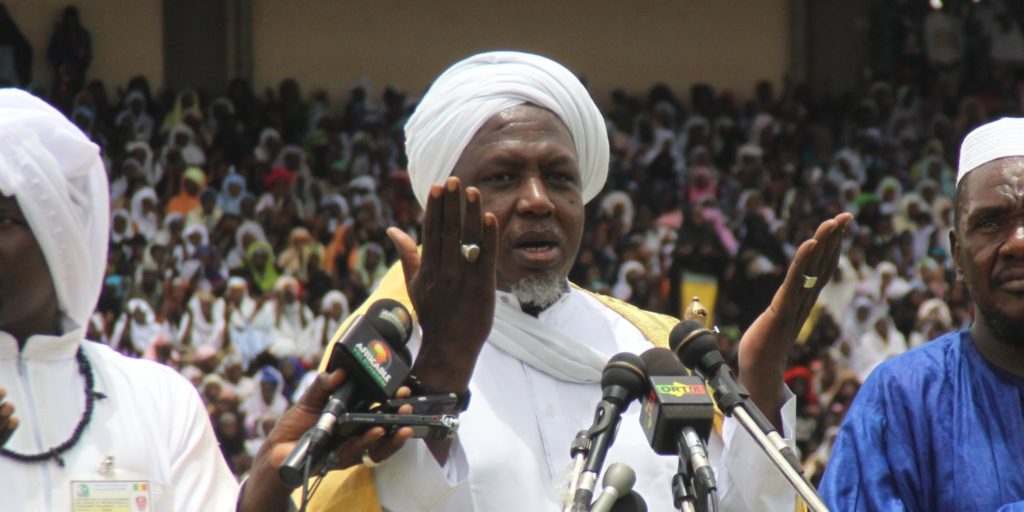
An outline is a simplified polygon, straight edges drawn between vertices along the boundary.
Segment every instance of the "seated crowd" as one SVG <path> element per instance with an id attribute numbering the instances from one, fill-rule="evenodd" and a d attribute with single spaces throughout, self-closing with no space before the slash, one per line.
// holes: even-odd
<path id="1" fill-rule="evenodd" d="M 1023 82 L 958 95 L 909 83 L 878 79 L 866 81 L 862 90 L 837 98 L 814 98 L 800 87 L 777 94 L 770 83 L 760 82 L 750 98 L 696 84 L 684 102 L 668 86 L 656 85 L 644 96 L 614 90 L 605 110 L 612 153 L 608 184 L 598 199 L 590 203 L 583 246 L 570 278 L 577 284 L 651 310 L 679 316 L 696 289 L 721 329 L 723 353 L 735 355 L 735 339 L 769 303 L 799 242 L 813 234 L 814 220 L 849 210 L 855 217 L 836 275 L 825 290 L 792 355 L 787 381 L 799 398 L 797 441 L 810 474 L 820 476 L 838 427 L 861 382 L 879 362 L 971 321 L 970 299 L 953 277 L 948 234 L 951 224 L 955 153 L 963 134 L 989 119 L 1022 114 L 1017 91 Z M 68 116 L 102 148 L 111 183 L 112 230 L 104 290 L 88 336 L 125 353 L 171 365 L 194 383 L 207 406 L 224 455 L 237 475 L 243 475 L 266 434 L 313 377 L 324 348 L 343 320 L 367 297 L 397 257 L 383 230 L 392 225 L 415 234 L 420 210 L 407 183 L 402 128 L 416 101 L 392 85 L 375 101 L 368 83 L 352 87 L 344 104 L 332 105 L 324 91 L 305 97 L 292 79 L 258 98 L 244 80 L 233 81 L 224 97 L 189 89 L 154 97 L 145 78 L 137 77 L 113 98 L 97 80 L 76 95 Z"/>

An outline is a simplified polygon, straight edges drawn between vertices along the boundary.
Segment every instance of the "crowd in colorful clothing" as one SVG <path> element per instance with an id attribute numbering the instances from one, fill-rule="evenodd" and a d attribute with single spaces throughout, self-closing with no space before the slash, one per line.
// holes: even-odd
<path id="1" fill-rule="evenodd" d="M 574 283 L 648 309 L 678 316 L 698 289 L 721 330 L 724 353 L 735 354 L 733 343 L 770 301 L 799 242 L 810 237 L 820 220 L 847 210 L 855 215 L 837 272 L 802 335 L 785 378 L 799 400 L 797 440 L 810 474 L 820 475 L 840 421 L 866 375 L 886 359 L 971 322 L 970 297 L 953 276 L 948 233 L 952 225 L 956 151 L 965 133 L 992 118 L 1022 115 L 1024 76 L 1007 72 L 985 80 L 960 80 L 949 65 L 917 65 L 912 44 L 887 60 L 895 69 L 870 72 L 856 91 L 840 96 L 813 96 L 805 86 L 778 90 L 769 82 L 758 83 L 751 95 L 696 84 L 682 97 L 672 87 L 657 84 L 644 94 L 616 89 L 603 104 L 611 147 L 610 179 L 600 197 L 589 204 L 583 246 L 570 277 Z M 313 376 L 325 346 L 343 320 L 371 293 L 397 255 L 383 231 L 391 225 L 416 234 L 420 209 L 409 187 L 402 127 L 416 104 L 415 95 L 391 85 L 376 94 L 367 79 L 352 86 L 338 104 L 324 91 L 307 94 L 290 78 L 260 98 L 244 80 L 234 80 L 221 97 L 190 89 L 154 94 L 145 77 L 136 77 L 115 96 L 98 80 L 78 92 L 66 114 L 102 148 L 111 184 L 112 231 L 104 290 L 88 336 L 123 352 L 174 366 L 195 384 L 207 406 L 223 452 L 236 474 L 243 474 L 264 437 Z"/>

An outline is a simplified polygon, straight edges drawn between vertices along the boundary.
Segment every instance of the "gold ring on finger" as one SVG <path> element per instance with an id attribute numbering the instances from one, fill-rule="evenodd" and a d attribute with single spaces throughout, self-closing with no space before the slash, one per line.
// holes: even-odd
<path id="1" fill-rule="evenodd" d="M 463 243 L 465 244 L 461 244 L 460 251 L 464 259 L 469 263 L 474 263 L 478 258 L 480 254 L 480 249 L 479 245 L 475 244 L 467 244 Z"/>
<path id="2" fill-rule="evenodd" d="M 809 289 L 814 288 L 817 282 L 818 278 L 814 276 L 803 275 L 803 282 L 802 287 L 805 289 Z"/>

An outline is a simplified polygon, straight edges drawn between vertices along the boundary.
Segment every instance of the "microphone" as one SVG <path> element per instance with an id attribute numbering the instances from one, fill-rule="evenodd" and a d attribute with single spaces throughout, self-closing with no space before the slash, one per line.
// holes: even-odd
<path id="1" fill-rule="evenodd" d="M 640 355 L 648 371 L 650 385 L 648 394 L 643 402 L 640 418 L 641 425 L 650 444 L 658 455 L 679 455 L 681 461 L 687 461 L 696 481 L 698 494 L 705 496 L 717 486 L 705 445 L 712 428 L 714 416 L 714 403 L 708 393 L 704 380 L 689 373 L 672 352 L 664 348 L 652 348 Z"/>
<path id="2" fill-rule="evenodd" d="M 645 501 L 640 494 L 635 491 L 632 491 L 627 494 L 616 501 L 610 510 L 610 512 L 647 512 L 648 509 Z"/>
<path id="3" fill-rule="evenodd" d="M 617 501 L 621 498 L 630 493 L 636 481 L 636 475 L 633 469 L 623 463 L 616 463 L 609 466 L 605 472 L 603 479 L 603 492 L 590 508 L 590 512 L 610 512 Z"/>
<path id="4" fill-rule="evenodd" d="M 608 449 L 613 442 L 617 431 L 621 415 L 632 401 L 638 398 L 646 389 L 646 373 L 643 367 L 643 362 L 635 354 L 623 352 L 612 357 L 603 369 L 601 381 L 603 396 L 597 407 L 593 424 L 590 430 L 591 448 L 578 482 L 578 487 L 574 496 L 572 511 L 584 512 L 589 509 L 597 476 L 600 472 Z"/>
<path id="5" fill-rule="evenodd" d="M 692 368 L 709 382 L 714 391 L 715 402 L 724 413 L 730 416 L 741 410 L 740 415 L 748 416 L 756 426 L 768 439 L 775 449 L 779 451 L 789 465 L 799 474 L 803 475 L 803 468 L 795 454 L 783 440 L 760 410 L 749 399 L 749 391 L 735 378 L 718 349 L 718 343 L 713 334 L 698 321 L 688 320 L 677 325 L 670 334 L 669 345 L 686 367 Z"/>
<path id="6" fill-rule="evenodd" d="M 351 410 L 357 410 L 386 400 L 394 394 L 409 375 L 408 353 L 404 345 L 408 340 L 412 329 L 410 313 L 399 302 L 389 299 L 381 299 L 370 305 L 365 314 L 354 319 L 342 333 L 338 334 L 327 367 L 328 373 L 342 367 L 347 373 L 346 382 L 332 393 L 317 424 L 304 434 L 279 470 L 279 476 L 283 482 L 293 486 L 301 485 L 306 476 L 318 473 L 324 463 L 336 431 L 338 419 Z"/>

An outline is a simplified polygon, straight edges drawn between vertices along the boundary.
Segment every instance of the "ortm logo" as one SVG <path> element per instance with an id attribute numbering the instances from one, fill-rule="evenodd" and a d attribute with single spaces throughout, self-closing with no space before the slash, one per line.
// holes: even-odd
<path id="1" fill-rule="evenodd" d="M 665 394 L 677 397 L 681 397 L 685 395 L 703 395 L 707 393 L 704 385 L 696 384 L 686 384 L 675 381 L 670 385 L 658 385 L 656 386 L 658 394 Z"/>

